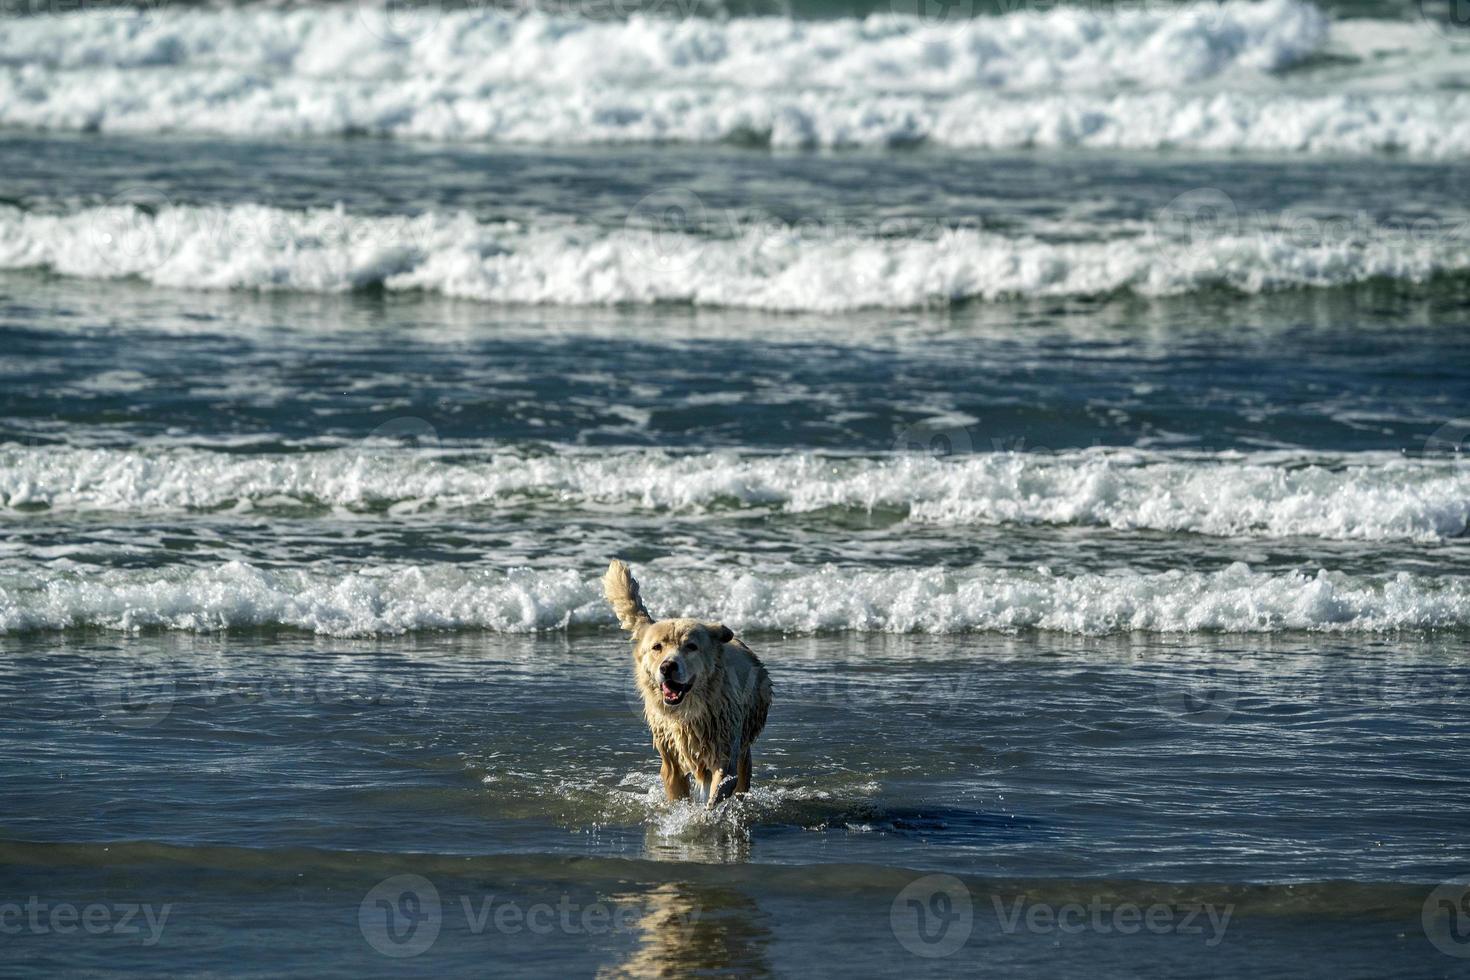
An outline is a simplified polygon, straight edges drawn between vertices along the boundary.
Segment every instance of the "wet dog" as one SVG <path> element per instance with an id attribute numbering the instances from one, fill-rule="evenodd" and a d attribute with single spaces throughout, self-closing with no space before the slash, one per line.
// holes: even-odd
<path id="1" fill-rule="evenodd" d="M 761 660 L 723 624 L 685 618 L 656 621 L 642 604 L 638 585 L 625 562 L 613 560 L 603 579 L 604 591 L 623 629 L 632 632 L 635 680 L 644 705 L 644 713 L 661 759 L 661 773 L 668 800 L 688 798 L 690 776 L 700 784 L 711 808 L 735 793 L 748 792 L 751 780 L 751 745 L 764 728 L 771 700 L 771 680 Z"/>

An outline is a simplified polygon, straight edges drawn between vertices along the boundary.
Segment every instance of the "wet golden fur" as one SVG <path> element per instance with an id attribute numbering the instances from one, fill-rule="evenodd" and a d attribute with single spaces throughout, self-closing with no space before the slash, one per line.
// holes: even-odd
<path id="1" fill-rule="evenodd" d="M 623 628 L 633 633 L 633 662 L 636 683 L 644 704 L 644 714 L 661 759 L 661 772 L 667 797 L 672 801 L 689 796 L 688 776 L 696 779 L 704 790 L 711 808 L 734 792 L 747 792 L 751 777 L 751 745 L 764 727 L 771 700 L 771 680 L 760 659 L 724 625 L 685 618 L 655 621 L 642 603 L 639 587 L 625 563 L 614 559 L 603 579 L 605 594 Z M 683 690 L 676 703 L 669 703 L 663 685 L 664 670 Z"/>

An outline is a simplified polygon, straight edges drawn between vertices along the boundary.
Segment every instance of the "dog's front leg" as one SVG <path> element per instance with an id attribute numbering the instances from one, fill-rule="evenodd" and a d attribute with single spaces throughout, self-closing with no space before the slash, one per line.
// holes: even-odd
<path id="1" fill-rule="evenodd" d="M 743 754 L 742 737 L 743 721 L 735 727 L 730 747 L 730 752 L 725 765 L 713 772 L 710 778 L 707 809 L 711 809 L 731 796 L 737 788 L 739 777 L 739 769 Z"/>
<path id="2" fill-rule="evenodd" d="M 707 809 L 712 809 L 731 796 L 737 785 L 738 775 L 735 769 L 720 768 L 713 772 L 710 778 Z"/>
<path id="3" fill-rule="evenodd" d="M 687 776 L 680 767 L 673 754 L 661 744 L 656 743 L 661 759 L 661 775 L 668 801 L 675 801 L 687 798 L 690 793 Z"/>

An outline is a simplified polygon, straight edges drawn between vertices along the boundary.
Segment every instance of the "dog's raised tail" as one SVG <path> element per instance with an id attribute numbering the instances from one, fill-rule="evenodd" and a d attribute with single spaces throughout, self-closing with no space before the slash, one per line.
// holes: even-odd
<path id="1" fill-rule="evenodd" d="M 623 630 L 632 631 L 651 622 L 653 618 L 642 603 L 639 587 L 627 564 L 614 558 L 602 580 L 605 595 L 613 609 Z"/>

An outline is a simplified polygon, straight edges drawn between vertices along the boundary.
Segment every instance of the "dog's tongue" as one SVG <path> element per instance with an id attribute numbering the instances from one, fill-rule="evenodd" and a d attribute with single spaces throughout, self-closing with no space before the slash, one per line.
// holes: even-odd
<path id="1" fill-rule="evenodd" d="M 665 681 L 662 685 L 662 691 L 665 696 L 670 699 L 675 699 L 679 696 L 681 692 L 675 690 Z"/>

